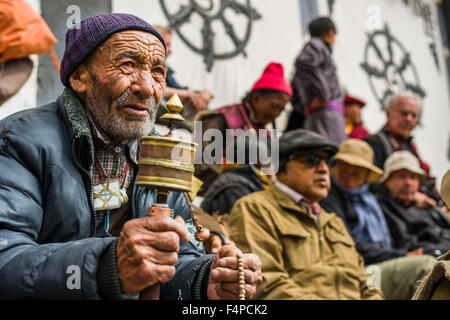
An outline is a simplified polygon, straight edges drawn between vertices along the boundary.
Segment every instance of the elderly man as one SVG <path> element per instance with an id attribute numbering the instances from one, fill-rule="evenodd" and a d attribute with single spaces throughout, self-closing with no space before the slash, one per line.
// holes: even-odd
<path id="1" fill-rule="evenodd" d="M 0 122 L 0 186 L 0 298 L 117 299 L 138 298 L 140 292 L 157 283 L 161 283 L 160 299 L 237 299 L 239 290 L 236 253 L 240 251 L 233 245 L 224 246 L 217 256 L 206 255 L 202 245 L 195 240 L 183 224 L 192 225 L 192 216 L 182 193 L 169 194 L 168 205 L 179 218 L 147 217 L 147 209 L 156 199 L 156 191 L 135 185 L 141 137 L 158 134 L 152 129 L 157 106 L 165 91 L 166 51 L 164 40 L 154 28 L 140 18 L 127 14 L 105 14 L 86 19 L 79 25 L 67 31 L 65 49 L 61 65 L 61 79 L 66 88 L 57 101 L 41 107 L 12 115 Z M 247 298 L 251 298 L 260 279 L 260 263 L 256 255 L 244 255 Z M 97 199 L 105 194 L 101 191 L 105 185 L 120 192 L 109 194 L 119 205 L 109 207 Z"/>
<path id="2" fill-rule="evenodd" d="M 330 186 L 328 162 L 337 150 L 337 145 L 322 136 L 308 130 L 298 129 L 284 134 L 279 141 L 280 158 L 279 171 L 276 176 L 276 182 L 266 190 L 247 195 L 239 200 L 232 209 L 229 223 L 234 235 L 234 239 L 238 245 L 257 254 L 262 260 L 263 281 L 256 294 L 257 299 L 379 299 L 383 297 L 380 291 L 367 285 L 367 279 L 364 275 L 364 261 L 355 249 L 355 245 L 342 220 L 338 217 L 321 209 L 318 202 L 327 196 Z"/>
<path id="3" fill-rule="evenodd" d="M 430 177 L 430 170 L 429 165 L 422 160 L 419 154 L 411 134 L 419 120 L 421 104 L 421 100 L 419 96 L 410 92 L 400 92 L 389 97 L 386 102 L 386 113 L 387 121 L 384 127 L 378 133 L 369 136 L 364 139 L 372 148 L 375 154 L 374 163 L 378 167 L 382 168 L 386 159 L 394 152 L 398 150 L 407 150 L 414 154 L 419 160 L 421 168 L 427 172 L 427 180 L 422 185 L 421 192 L 416 194 L 417 205 L 421 207 L 431 206 L 435 206 L 437 201 L 439 205 L 443 205 L 439 194 L 435 188 L 434 178 Z"/>
<path id="4" fill-rule="evenodd" d="M 377 167 L 373 165 L 373 152 L 371 148 L 366 142 L 356 139 L 349 139 L 341 144 L 338 152 L 332 160 L 332 186 L 327 197 L 319 202 L 325 210 L 335 213 L 342 218 L 355 242 L 357 251 L 362 255 L 366 264 L 372 264 L 377 263 L 381 288 L 387 299 L 404 300 L 411 299 L 418 286 L 418 282 L 430 271 L 435 261 L 432 256 L 422 255 L 422 248 L 414 247 L 402 247 L 406 244 L 394 242 L 388 227 L 388 223 L 376 198 L 369 189 L 370 184 L 376 182 L 382 175 L 383 171 Z"/>
<path id="5" fill-rule="evenodd" d="M 436 256 L 443 254 L 450 249 L 450 220 L 446 214 L 438 208 L 433 207 L 423 208 L 419 208 L 415 206 L 415 194 L 419 190 L 420 184 L 424 182 L 427 176 L 425 171 L 421 168 L 419 160 L 411 153 L 405 150 L 401 150 L 393 153 L 386 161 L 384 167 L 385 172 L 380 181 L 382 185 L 375 186 L 373 190 L 386 217 L 390 230 L 395 242 L 412 248 L 422 247 L 424 253 Z"/>

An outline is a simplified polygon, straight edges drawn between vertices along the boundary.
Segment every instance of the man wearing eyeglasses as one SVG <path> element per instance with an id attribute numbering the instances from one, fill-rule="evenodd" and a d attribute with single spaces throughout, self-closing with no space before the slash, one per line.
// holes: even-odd
<path id="1" fill-rule="evenodd" d="M 383 293 L 364 276 L 364 261 L 355 248 L 355 244 L 341 219 L 334 214 L 326 212 L 317 203 L 327 196 L 330 187 L 329 160 L 338 151 L 338 146 L 324 137 L 311 131 L 300 129 L 285 133 L 279 140 L 279 170 L 276 176 L 276 181 L 266 190 L 251 194 L 238 200 L 231 211 L 230 225 L 236 235 L 232 238 L 242 250 L 256 253 L 260 258 L 262 263 L 263 281 L 256 293 L 255 299 L 297 300 L 326 299 L 383 299 Z"/>

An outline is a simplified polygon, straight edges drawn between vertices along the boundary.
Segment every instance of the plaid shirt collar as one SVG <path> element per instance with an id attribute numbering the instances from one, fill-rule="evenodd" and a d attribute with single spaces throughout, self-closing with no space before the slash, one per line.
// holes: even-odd
<path id="1" fill-rule="evenodd" d="M 98 126 L 96 126 L 91 116 L 90 112 L 86 110 L 87 117 L 91 127 L 93 135 L 94 140 L 94 144 L 100 143 L 102 148 L 103 148 L 112 154 L 120 154 L 122 149 L 128 150 L 128 155 L 130 160 L 132 160 L 134 164 L 138 165 L 138 154 L 140 144 L 138 140 L 134 140 L 124 145 L 117 143 L 108 137 L 108 135 L 101 130 Z"/>

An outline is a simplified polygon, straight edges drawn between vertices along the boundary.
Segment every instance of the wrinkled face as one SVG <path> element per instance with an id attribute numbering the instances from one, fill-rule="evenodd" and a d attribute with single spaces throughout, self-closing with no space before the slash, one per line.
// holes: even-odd
<path id="1" fill-rule="evenodd" d="M 414 199 L 415 193 L 419 190 L 420 182 L 418 175 L 406 169 L 402 169 L 392 173 L 389 178 L 385 181 L 384 185 L 389 191 L 391 198 L 396 199 L 401 201 L 407 205 L 411 203 Z"/>
<path id="2" fill-rule="evenodd" d="M 272 94 L 262 95 L 255 93 L 252 97 L 252 107 L 255 112 L 256 118 L 259 124 L 266 125 L 273 122 L 280 114 L 284 108 L 287 103 L 289 102 L 290 98 L 287 94 L 281 93 L 276 93 Z"/>
<path id="3" fill-rule="evenodd" d="M 417 124 L 419 117 L 420 108 L 415 99 L 408 97 L 401 97 L 397 99 L 396 105 L 391 111 L 387 111 L 388 128 L 394 132 L 407 139 L 411 134 L 411 132 Z"/>
<path id="4" fill-rule="evenodd" d="M 70 77 L 71 85 L 83 100 L 97 126 L 118 143 L 124 144 L 148 134 L 154 123 L 158 104 L 162 97 L 165 89 L 165 79 L 166 71 L 164 47 L 158 38 L 147 32 L 130 30 L 117 33 L 108 38 Z"/>
<path id="5" fill-rule="evenodd" d="M 362 123 L 361 122 L 361 108 L 358 104 L 354 103 L 350 103 L 345 106 L 345 117 L 348 123 L 354 124 L 354 125 Z"/>
<path id="6" fill-rule="evenodd" d="M 333 172 L 334 177 L 340 185 L 346 188 L 353 189 L 360 187 L 365 183 L 369 173 L 369 170 L 365 168 L 349 164 L 343 161 L 338 160 L 332 172 Z"/>
<path id="7" fill-rule="evenodd" d="M 325 160 L 320 160 L 319 164 L 315 166 L 316 165 L 309 164 L 307 160 L 299 154 L 299 156 L 289 161 L 285 170 L 277 175 L 278 180 L 292 189 L 301 194 L 313 203 L 317 202 L 327 196 L 330 186 L 329 168 Z M 325 158 L 329 157 L 328 153 L 324 151 L 312 151 L 309 152 Z"/>

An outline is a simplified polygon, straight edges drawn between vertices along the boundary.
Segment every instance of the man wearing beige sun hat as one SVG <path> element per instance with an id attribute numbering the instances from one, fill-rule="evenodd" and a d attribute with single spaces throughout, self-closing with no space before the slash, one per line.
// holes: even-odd
<path id="1" fill-rule="evenodd" d="M 388 222 L 392 234 L 396 237 L 398 242 L 404 243 L 409 248 L 423 248 L 423 253 L 429 254 L 436 257 L 441 255 L 450 249 L 450 219 L 440 208 L 431 206 L 423 208 L 416 206 L 417 194 L 421 185 L 425 181 L 426 175 L 425 171 L 420 167 L 419 160 L 409 151 L 403 150 L 396 152 L 389 156 L 384 165 L 385 173 L 380 180 L 381 185 L 371 189 L 375 194 Z"/>
<path id="2" fill-rule="evenodd" d="M 416 282 L 424 276 L 431 269 L 435 258 L 428 256 L 415 256 L 420 253 L 413 249 L 404 248 L 400 243 L 396 242 L 390 230 L 384 214 L 376 198 L 369 189 L 370 185 L 378 181 L 383 175 L 383 171 L 373 164 L 374 153 L 370 146 L 364 141 L 356 139 L 348 139 L 341 144 L 338 152 L 331 161 L 332 184 L 328 197 L 321 201 L 320 205 L 327 211 L 333 212 L 342 218 L 354 240 L 356 249 L 363 257 L 366 265 L 376 265 L 377 274 L 380 286 L 387 299 L 410 299 L 417 287 Z"/>

